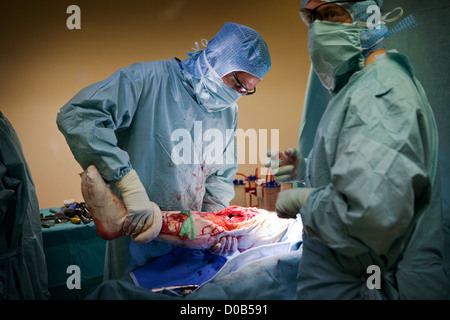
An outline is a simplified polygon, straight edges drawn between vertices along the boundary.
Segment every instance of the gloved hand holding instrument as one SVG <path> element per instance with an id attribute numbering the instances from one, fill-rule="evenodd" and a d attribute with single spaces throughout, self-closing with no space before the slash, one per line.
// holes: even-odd
<path id="1" fill-rule="evenodd" d="M 265 164 L 266 167 L 271 169 L 274 175 L 275 180 L 279 182 L 286 182 L 301 181 L 304 179 L 306 172 L 306 162 L 303 155 L 297 149 L 293 148 L 289 148 L 284 151 L 269 150 L 266 155 L 270 158 Z"/>
<path id="2" fill-rule="evenodd" d="M 268 150 L 267 155 L 270 159 L 265 164 L 266 167 L 271 168 L 274 175 L 275 180 L 279 182 L 288 182 L 303 181 L 306 175 L 306 160 L 299 150 L 293 148 L 289 148 L 284 151 L 280 151 Z M 275 207 L 277 214 L 280 218 L 294 218 L 298 214 L 305 203 L 309 195 L 314 189 L 310 188 L 294 188 L 279 193 Z"/>

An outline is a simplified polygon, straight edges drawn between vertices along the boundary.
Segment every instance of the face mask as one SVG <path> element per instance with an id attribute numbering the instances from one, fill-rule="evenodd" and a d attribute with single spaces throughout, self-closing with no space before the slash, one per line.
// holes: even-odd
<path id="1" fill-rule="evenodd" d="M 354 73 L 364 68 L 364 59 L 361 46 L 360 35 L 362 28 L 351 24 L 316 20 L 309 29 L 308 36 L 308 46 L 313 67 L 321 82 L 330 92 L 335 93 L 343 87 Z"/>
<path id="2" fill-rule="evenodd" d="M 206 58 L 205 52 L 202 52 L 203 58 L 209 69 L 208 75 L 204 75 L 198 62 L 198 68 L 201 74 L 201 78 L 192 77 L 192 81 L 194 88 L 194 92 L 200 105 L 208 112 L 214 112 L 221 111 L 231 106 L 232 104 L 237 102 L 241 96 L 241 94 L 231 88 L 224 83 L 222 79 L 214 70 L 209 63 Z"/>

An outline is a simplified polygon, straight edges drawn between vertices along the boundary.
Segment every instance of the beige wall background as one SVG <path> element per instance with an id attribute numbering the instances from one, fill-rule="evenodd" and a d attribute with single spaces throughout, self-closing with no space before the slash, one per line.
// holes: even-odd
<path id="1" fill-rule="evenodd" d="M 297 11 L 302 4 L 297 0 L 220 1 L 192 0 L 138 1 L 134 0 L 120 1 L 87 1 L 83 0 L 65 1 L 28 1 L 4 2 L 0 5 L 0 37 L 1 41 L 0 60 L 0 109 L 13 125 L 18 134 L 35 183 L 39 202 L 41 208 L 60 206 L 67 198 L 82 202 L 79 174 L 82 170 L 75 160 L 56 124 L 56 115 L 61 107 L 83 87 L 106 78 L 118 69 L 136 62 L 178 57 L 184 59 L 194 46 L 194 42 L 212 38 L 225 22 L 234 22 L 246 25 L 258 31 L 268 43 L 272 59 L 272 68 L 258 87 L 258 92 L 253 96 L 242 98 L 239 102 L 239 127 L 244 130 L 279 129 L 280 149 L 297 145 L 303 100 L 310 65 L 307 49 L 307 29 L 302 23 Z M 69 30 L 66 26 L 66 21 L 70 14 L 66 13 L 67 6 L 77 4 L 81 10 L 81 30 Z M 238 167 L 240 172 L 249 175 L 262 163 L 250 164 L 246 161 Z"/>

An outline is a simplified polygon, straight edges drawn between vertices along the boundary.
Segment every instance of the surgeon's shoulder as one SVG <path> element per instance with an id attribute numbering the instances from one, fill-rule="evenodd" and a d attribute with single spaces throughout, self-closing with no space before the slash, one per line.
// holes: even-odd
<path id="1" fill-rule="evenodd" d="M 154 60 L 156 61 L 142 62 L 136 63 L 131 65 L 127 69 L 134 72 L 139 72 L 144 76 L 155 75 L 166 74 L 172 70 L 173 70 L 176 63 L 174 60 Z"/>
<path id="2" fill-rule="evenodd" d="M 377 96 L 379 97 L 389 93 L 394 94 L 399 98 L 404 97 L 410 97 L 417 94 L 417 89 L 414 80 L 413 71 L 407 60 L 397 54 L 392 55 L 388 55 L 384 58 L 370 65 L 361 73 L 361 77 L 358 79 L 360 83 L 364 83 L 359 90 L 365 90 L 368 94 Z"/>

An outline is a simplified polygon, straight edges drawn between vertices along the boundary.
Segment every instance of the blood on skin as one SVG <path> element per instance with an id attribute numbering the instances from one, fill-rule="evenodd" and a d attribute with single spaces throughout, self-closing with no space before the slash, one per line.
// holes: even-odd
<path id="1" fill-rule="evenodd" d="M 184 221 L 189 217 L 185 214 L 177 213 L 163 212 L 162 216 L 163 220 L 162 227 L 160 233 L 168 235 L 173 235 L 177 236 L 180 234 Z"/>
<path id="2" fill-rule="evenodd" d="M 188 239 L 187 243 L 201 247 L 203 245 L 210 245 L 210 240 L 216 241 L 221 234 L 230 231 L 237 231 L 236 237 L 242 236 L 238 232 L 261 222 L 257 221 L 260 216 L 260 211 L 256 208 L 248 208 L 232 206 L 220 211 L 214 212 L 197 212 L 191 211 L 189 215 L 178 211 L 166 211 L 162 212 L 162 228 L 160 232 L 161 239 L 167 239 L 175 242 L 179 244 Z M 123 235 L 122 225 L 126 219 L 127 211 L 123 201 L 118 198 L 105 182 L 98 171 L 94 166 L 90 166 L 82 175 L 82 194 L 94 220 L 97 231 L 102 238 L 109 240 L 117 238 Z M 143 228 L 150 228 L 150 225 Z M 196 234 L 192 234 L 193 229 Z M 183 241 L 174 241 L 177 239 Z M 183 233 L 182 237 L 179 233 Z"/>
<path id="3" fill-rule="evenodd" d="M 203 218 L 211 221 L 218 226 L 222 227 L 224 230 L 229 231 L 247 226 L 249 221 L 256 216 L 260 212 L 255 208 L 251 207 L 247 208 L 236 206 L 231 206 L 221 211 L 213 212 L 198 212 L 197 214 L 203 217 Z"/>
<path id="4" fill-rule="evenodd" d="M 211 224 L 202 228 L 200 236 L 207 235 L 214 236 L 223 232 L 224 231 L 229 231 L 241 228 L 244 228 L 250 224 L 252 219 L 260 212 L 255 208 L 247 208 L 236 206 L 230 206 L 223 210 L 215 212 L 191 212 L 191 213 L 211 222 Z M 160 234 L 179 236 L 182 227 L 184 223 L 188 218 L 188 215 L 181 213 L 163 212 L 163 224 Z"/>
<path id="5" fill-rule="evenodd" d="M 97 233 L 101 236 L 102 239 L 107 240 L 112 240 L 117 238 L 123 235 L 124 234 L 121 228 L 115 232 L 112 232 L 109 230 L 110 228 L 105 227 L 103 223 L 102 223 L 100 219 L 94 218 L 94 222 Z"/>

